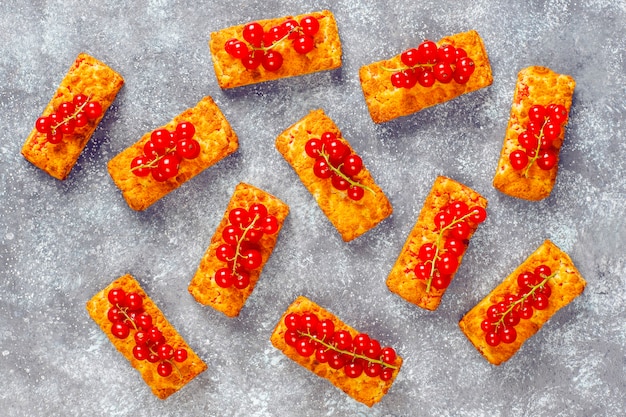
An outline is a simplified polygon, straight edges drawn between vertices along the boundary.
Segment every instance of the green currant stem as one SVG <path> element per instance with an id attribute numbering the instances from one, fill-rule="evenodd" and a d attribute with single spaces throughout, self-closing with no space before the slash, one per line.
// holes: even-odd
<path id="1" fill-rule="evenodd" d="M 355 352 L 340 349 L 335 346 L 328 343 L 323 340 L 316 337 L 310 334 L 307 329 L 307 333 L 301 332 L 297 332 L 302 336 L 304 336 L 319 343 L 327 349 L 346 355 L 351 356 L 355 359 L 362 359 L 367 361 L 371 363 L 378 364 L 385 367 L 392 369 L 398 369 L 398 367 L 387 363 L 381 360 L 373 359 L 363 355 L 358 354 Z"/>
<path id="2" fill-rule="evenodd" d="M 368 191 L 375 195 L 375 191 L 368 187 L 360 183 L 353 180 L 346 175 L 342 172 L 341 172 L 340 168 L 343 164 L 342 162 L 338 167 L 334 167 L 330 162 L 329 155 L 323 151 L 319 151 L 319 155 L 323 157 L 331 171 L 345 180 L 352 186 L 358 187 Z"/>
<path id="3" fill-rule="evenodd" d="M 525 294 L 518 300 L 512 303 L 506 311 L 502 314 L 500 319 L 495 323 L 495 327 L 497 328 L 504 323 L 504 317 L 512 311 L 513 311 L 514 307 L 525 302 L 529 297 L 535 293 L 537 289 L 542 288 L 549 280 L 557 275 L 557 271 L 548 276 L 543 275 L 544 277 L 542 281 L 538 285 L 532 286 L 530 291 Z"/>
<path id="4" fill-rule="evenodd" d="M 85 102 L 76 108 L 74 113 L 72 115 L 68 116 L 56 125 L 51 127 L 51 131 L 53 134 L 56 130 L 58 128 L 65 123 L 70 120 L 75 119 L 77 115 L 81 112 L 89 101 L 90 97 L 85 101 Z"/>
<path id="5" fill-rule="evenodd" d="M 533 163 L 538 159 L 541 146 L 541 140 L 544 135 L 543 130 L 545 126 L 548 121 L 548 119 L 546 116 L 542 125 L 539 133 L 537 136 L 538 143 L 536 149 L 535 148 L 535 153 L 531 160 L 528 163 L 525 170 L 524 171 L 523 175 L 526 179 L 528 176 L 529 170 Z"/>
<path id="6" fill-rule="evenodd" d="M 427 281 L 426 293 L 429 293 L 434 276 L 435 268 L 435 263 L 439 258 L 439 254 L 441 243 L 443 236 L 444 232 L 450 229 L 454 225 L 463 221 L 473 213 L 471 211 L 459 218 L 455 218 L 451 223 L 440 230 L 435 244 L 435 254 L 432 260 L 426 262 L 431 262 L 431 270 L 430 275 Z"/>
<path id="7" fill-rule="evenodd" d="M 175 151 L 176 148 L 167 148 L 163 155 L 156 155 L 158 156 L 145 164 L 139 165 L 135 167 L 131 168 L 131 172 L 132 172 L 139 169 L 148 168 L 155 168 L 158 164 L 160 160 L 170 153 Z"/>
<path id="8" fill-rule="evenodd" d="M 242 242 L 245 240 L 246 235 L 254 226 L 255 222 L 259 219 L 259 215 L 255 213 L 255 217 L 247 227 L 243 229 L 242 237 L 238 240 L 234 257 L 229 261 L 233 261 L 232 274 L 234 275 L 236 272 L 236 267 L 237 265 L 236 261 L 241 255 L 240 251 Z"/>

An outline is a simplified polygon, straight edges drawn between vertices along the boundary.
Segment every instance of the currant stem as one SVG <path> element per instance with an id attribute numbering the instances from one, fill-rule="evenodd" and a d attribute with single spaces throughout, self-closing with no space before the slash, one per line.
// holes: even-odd
<path id="1" fill-rule="evenodd" d="M 326 152 L 320 150 L 319 155 L 323 157 L 331 171 L 345 180 L 352 186 L 358 187 L 368 191 L 375 195 L 375 191 L 368 187 L 360 183 L 353 180 L 342 172 L 341 172 L 340 168 L 343 164 L 343 163 L 336 167 L 331 164 L 329 156 Z"/>
<path id="2" fill-rule="evenodd" d="M 229 261 L 233 261 L 232 274 L 234 275 L 236 272 L 237 263 L 236 261 L 241 255 L 240 251 L 242 242 L 245 240 L 246 235 L 253 227 L 255 223 L 259 218 L 259 214 L 255 214 L 255 217 L 245 229 L 243 229 L 241 238 L 238 240 L 234 257 Z"/>
<path id="3" fill-rule="evenodd" d="M 373 359 L 363 355 L 358 354 L 355 352 L 345 350 L 337 348 L 337 347 L 326 342 L 309 333 L 308 329 L 306 333 L 302 332 L 297 332 L 302 336 L 304 336 L 319 343 L 327 349 L 346 355 L 351 356 L 355 359 L 362 359 L 367 361 L 371 363 L 378 364 L 385 367 L 392 369 L 398 369 L 398 367 L 387 363 L 381 360 Z"/>
<path id="4" fill-rule="evenodd" d="M 383 71 L 390 72 L 396 72 L 403 71 L 411 69 L 427 67 L 431 69 L 435 67 L 436 63 L 427 63 L 423 64 L 418 64 L 414 66 L 402 66 L 399 68 L 395 68 L 397 69 L 385 67 L 381 65 L 379 66 Z M 456 64 L 450 64 L 451 67 Z"/>
<path id="5" fill-rule="evenodd" d="M 537 137 L 537 141 L 538 141 L 534 156 L 530 159 L 524 171 L 523 176 L 528 179 L 528 175 L 530 168 L 534 162 L 538 159 L 541 146 L 541 140 L 544 135 L 543 130 L 548 121 L 548 117 L 545 117 L 539 133 Z"/>
<path id="6" fill-rule="evenodd" d="M 68 116 L 54 126 L 51 127 L 51 131 L 52 133 L 56 132 L 56 129 L 60 127 L 62 125 L 70 120 L 75 119 L 77 115 L 81 112 L 90 100 L 90 96 L 84 103 L 77 107 L 72 115 Z"/>
<path id="7" fill-rule="evenodd" d="M 519 300 L 517 300 L 511 304 L 507 310 L 503 313 L 502 313 L 501 317 L 495 324 L 496 329 L 501 325 L 502 325 L 504 321 L 504 317 L 512 311 L 516 305 L 522 304 L 524 302 L 532 295 L 536 292 L 537 289 L 542 288 L 549 280 L 557 275 L 557 271 L 548 276 L 543 275 L 544 277 L 542 281 L 538 285 L 532 286 L 530 291 L 522 296 Z"/>
<path id="8" fill-rule="evenodd" d="M 435 263 L 439 258 L 439 254 L 441 242 L 444 232 L 449 229 L 456 224 L 462 222 L 472 214 L 471 210 L 470 212 L 459 218 L 455 218 L 451 223 L 440 230 L 435 244 L 435 254 L 432 260 L 425 262 L 431 262 L 431 270 L 430 275 L 427 281 L 426 292 L 429 293 L 434 276 L 435 268 Z"/>
<path id="9" fill-rule="evenodd" d="M 138 331 L 139 330 L 136 324 L 132 318 L 127 314 L 127 309 L 126 307 L 122 307 L 118 304 L 115 305 L 118 309 L 130 323 L 132 323 L 133 326 L 136 331 Z"/>
<path id="10" fill-rule="evenodd" d="M 148 163 L 136 166 L 131 168 L 131 172 L 132 172 L 139 169 L 148 168 L 154 168 L 158 166 L 159 161 L 172 152 L 174 152 L 176 148 L 174 146 L 173 148 L 169 148 L 161 155 L 157 155 L 157 157 L 149 161 Z"/>

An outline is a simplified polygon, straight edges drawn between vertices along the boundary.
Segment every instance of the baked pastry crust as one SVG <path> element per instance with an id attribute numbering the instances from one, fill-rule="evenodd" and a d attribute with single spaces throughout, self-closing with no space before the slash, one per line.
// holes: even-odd
<path id="1" fill-rule="evenodd" d="M 322 110 L 318 109 L 313 111 L 279 135 L 276 140 L 276 147 L 297 173 L 303 183 L 311 193 L 322 210 L 341 235 L 344 241 L 351 241 L 373 228 L 392 213 L 392 205 L 365 167 L 353 178 L 374 192 L 366 191 L 363 198 L 357 201 L 351 200 L 345 191 L 339 191 L 332 186 L 330 179 L 321 179 L 315 176 L 313 169 L 315 159 L 308 156 L 305 150 L 306 142 L 311 138 L 319 138 L 325 131 L 334 133 L 354 152 L 335 124 Z"/>
<path id="2" fill-rule="evenodd" d="M 160 127 L 171 131 L 175 130 L 177 124 L 183 121 L 191 122 L 195 128 L 194 138 L 200 143 L 201 151 L 198 157 L 193 159 L 187 159 L 181 162 L 178 175 L 163 182 L 159 182 L 153 179 L 151 175 L 140 177 L 132 173 L 130 168 L 132 160 L 136 157 L 143 154 L 145 143 L 149 141 L 152 131 L 144 134 L 140 140 L 123 151 L 108 162 L 108 170 L 111 177 L 122 193 L 129 206 L 135 210 L 144 210 L 164 196 L 212 165 L 234 152 L 238 149 L 238 138 L 227 120 L 211 97 L 206 96 L 194 107 L 186 110 L 165 125 Z"/>
<path id="3" fill-rule="evenodd" d="M 230 317 L 234 317 L 239 314 L 258 281 L 263 268 L 274 249 L 280 230 L 289 211 L 289 207 L 276 197 L 260 189 L 245 183 L 240 183 L 236 187 L 222 219 L 216 230 L 195 274 L 189 285 L 188 289 L 195 299 L 202 304 L 210 306 Z M 223 243 L 222 232 L 230 223 L 228 215 L 231 210 L 240 207 L 247 209 L 254 203 L 263 203 L 268 210 L 268 214 L 275 216 L 278 221 L 279 229 L 275 234 L 264 234 L 258 244 L 262 257 L 262 262 L 259 267 L 249 272 L 250 276 L 250 283 L 245 289 L 238 289 L 234 287 L 223 288 L 216 284 L 214 277 L 217 270 L 226 265 L 216 257 L 216 250 Z"/>
<path id="4" fill-rule="evenodd" d="M 166 319 L 161 311 L 142 289 L 139 284 L 131 275 L 127 274 L 115 280 L 107 287 L 95 295 L 87 302 L 86 307 L 89 314 L 107 336 L 111 342 L 141 375 L 144 380 L 158 398 L 165 399 L 180 389 L 200 373 L 207 369 L 207 366 L 187 344 L 177 331 Z M 188 354 L 187 359 L 181 363 L 176 363 L 176 369 L 167 377 L 160 376 L 157 372 L 157 363 L 151 363 L 146 360 L 140 361 L 134 357 L 133 350 L 135 343 L 133 333 L 124 339 L 117 338 L 111 332 L 111 323 L 108 319 L 107 313 L 111 306 L 108 298 L 108 292 L 114 288 L 122 288 L 127 294 L 133 292 L 140 294 L 143 299 L 144 311 L 152 317 L 153 322 L 161 331 L 169 344 L 175 349 L 182 348 L 186 349 Z"/>
<path id="5" fill-rule="evenodd" d="M 556 181 L 559 155 L 565 133 L 565 127 L 563 127 L 559 136 L 552 142 L 557 151 L 557 162 L 551 170 L 543 170 L 534 163 L 529 169 L 527 178 L 523 175 L 525 170 L 514 170 L 510 163 L 509 156 L 514 150 L 520 149 L 518 142 L 518 135 L 527 129 L 529 107 L 537 104 L 545 106 L 552 104 L 559 104 L 564 106 L 569 114 L 576 81 L 571 76 L 559 74 L 546 67 L 532 66 L 519 71 L 510 116 L 497 168 L 493 181 L 494 187 L 503 193 L 513 197 L 534 201 L 540 200 L 548 197 L 552 190 Z"/>
<path id="6" fill-rule="evenodd" d="M 42 113 L 41 117 L 47 116 L 55 112 L 61 103 L 73 100 L 74 95 L 81 93 L 89 97 L 90 101 L 96 101 L 102 106 L 102 113 L 100 117 L 93 121 L 88 122 L 85 126 L 75 128 L 73 134 L 65 134 L 63 140 L 57 144 L 52 144 L 47 141 L 46 134 L 38 132 L 36 128 L 32 129 L 21 150 L 22 155 L 30 162 L 56 179 L 64 180 L 69 174 L 92 135 L 124 83 L 122 76 L 100 61 L 85 53 L 80 53 L 61 82 L 56 92 Z"/>
<path id="7" fill-rule="evenodd" d="M 427 292 L 427 284 L 425 280 L 418 279 L 414 272 L 415 267 L 419 262 L 417 255 L 421 246 L 426 243 L 435 243 L 438 235 L 435 226 L 435 216 L 451 201 L 461 201 L 467 204 L 470 208 L 474 206 L 487 207 L 487 200 L 472 189 L 447 177 L 439 176 L 435 181 L 430 192 L 425 201 L 416 223 L 410 233 L 393 267 L 388 276 L 386 283 L 390 291 L 399 295 L 407 301 L 427 310 L 436 310 L 446 289 L 438 289 L 431 286 Z M 478 226 L 469 222 L 471 232 L 468 238 L 468 243 Z M 459 258 L 460 265 L 468 245 Z M 452 281 L 456 273 L 451 276 Z"/>
<path id="8" fill-rule="evenodd" d="M 245 68 L 239 59 L 233 57 L 226 52 L 224 46 L 228 40 L 235 38 L 243 41 L 243 31 L 245 24 L 227 28 L 211 33 L 209 44 L 217 80 L 220 87 L 224 89 L 242 86 L 282 78 L 307 74 L 324 70 L 332 70 L 340 67 L 342 63 L 342 50 L 336 22 L 334 15 L 328 9 L 318 12 L 257 21 L 266 32 L 272 27 L 280 24 L 289 19 L 294 19 L 299 22 L 303 17 L 312 16 L 317 18 L 320 25 L 318 33 L 314 36 L 315 48 L 306 54 L 298 54 L 291 45 L 291 41 L 284 41 L 271 49 L 281 53 L 284 59 L 283 64 L 277 71 L 266 71 L 261 64 L 256 70 L 249 70 Z"/>
<path id="9" fill-rule="evenodd" d="M 569 256 L 550 241 L 548 239 L 502 282 L 460 320 L 459 325 L 462 331 L 481 354 L 492 364 L 498 365 L 511 358 L 521 347 L 524 342 L 533 335 L 559 310 L 583 292 L 586 282 L 577 270 Z M 502 301 L 507 294 L 516 294 L 518 290 L 517 279 L 518 275 L 526 271 L 533 271 L 538 266 L 543 264 L 548 266 L 556 275 L 548 281 L 552 291 L 549 300 L 548 307 L 544 310 L 535 310 L 533 316 L 527 320 L 522 319 L 515 327 L 517 334 L 516 340 L 510 344 L 501 343 L 495 347 L 489 346 L 485 340 L 485 334 L 481 327 L 481 323 L 486 317 L 486 311 L 491 305 Z"/>
<path id="10" fill-rule="evenodd" d="M 391 83 L 391 72 L 384 69 L 404 67 L 399 54 L 389 59 L 372 63 L 361 67 L 359 72 L 360 80 L 366 103 L 372 119 L 375 123 L 383 123 L 401 116 L 409 115 L 431 106 L 450 100 L 459 96 L 491 85 L 493 81 L 491 69 L 487 53 L 482 40 L 476 31 L 472 30 L 467 32 L 455 34 L 441 39 L 436 45 L 441 46 L 447 44 L 455 47 L 464 49 L 475 64 L 475 70 L 466 84 L 459 84 L 453 81 L 447 84 L 436 82 L 432 87 L 423 87 L 418 84 L 410 89 L 394 87 Z"/>
<path id="11" fill-rule="evenodd" d="M 299 313 L 312 312 L 321 320 L 329 319 L 334 323 L 336 331 L 345 330 L 349 332 L 353 338 L 360 332 L 344 323 L 334 315 L 310 300 L 303 296 L 299 296 L 286 310 L 273 332 L 270 339 L 273 346 L 280 350 L 288 357 L 300 365 L 317 375 L 328 380 L 352 398 L 370 407 L 381 400 L 390 388 L 398 374 L 404 360 L 398 355 L 393 365 L 397 367 L 390 380 L 384 381 L 378 377 L 373 378 L 363 374 L 356 378 L 350 378 L 344 373 L 343 369 L 335 370 L 326 363 L 321 363 L 316 360 L 314 355 L 307 357 L 299 355 L 295 348 L 286 344 L 284 335 L 287 330 L 284 320 L 289 313 Z"/>

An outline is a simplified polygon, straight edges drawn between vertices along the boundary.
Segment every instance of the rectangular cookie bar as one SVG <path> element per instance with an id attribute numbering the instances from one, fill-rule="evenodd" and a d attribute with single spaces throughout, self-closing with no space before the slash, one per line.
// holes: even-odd
<path id="1" fill-rule="evenodd" d="M 238 138 L 227 120 L 211 97 L 206 96 L 194 107 L 186 110 L 165 125 L 151 132 L 145 133 L 140 140 L 123 151 L 109 161 L 108 170 L 111 177 L 122 193 L 129 206 L 135 210 L 144 210 L 164 196 L 212 165 L 234 152 L 238 149 Z M 199 154 L 192 158 L 180 158 L 180 163 L 176 174 L 168 178 L 159 178 L 154 175 L 163 156 L 172 153 L 179 154 L 180 138 L 176 144 L 168 144 L 159 152 L 147 148 L 154 134 L 165 129 L 170 132 L 176 132 L 181 123 L 192 124 L 195 131 L 193 138 L 199 145 Z M 131 166 L 138 157 L 145 156 L 147 152 L 153 152 L 153 156 L 160 154 L 155 158 L 151 158 L 147 165 L 143 165 L 146 174 L 137 175 Z"/>
<path id="2" fill-rule="evenodd" d="M 288 357 L 297 363 L 320 377 L 325 378 L 354 399 L 370 407 L 381 400 L 391 387 L 403 363 L 403 359 L 390 347 L 381 347 L 380 342 L 370 338 L 367 334 L 361 333 L 344 323 L 334 315 L 301 295 L 287 309 L 271 335 L 271 343 Z"/>
<path id="3" fill-rule="evenodd" d="M 418 83 L 409 88 L 397 87 L 392 84 L 392 73 L 404 70 L 413 71 L 421 71 L 418 66 L 409 68 L 401 59 L 402 53 L 389 59 L 372 63 L 361 67 L 359 74 L 362 88 L 367 106 L 372 119 L 376 123 L 383 123 L 401 116 L 409 115 L 431 106 L 450 100 L 459 96 L 491 85 L 493 81 L 491 69 L 487 54 L 482 40 L 476 31 L 472 30 L 467 32 L 455 34 L 441 39 L 437 44 L 438 47 L 449 45 L 455 48 L 464 50 L 469 58 L 473 60 L 474 70 L 466 84 L 458 83 L 453 79 L 445 83 L 436 80 L 431 86 L 424 86 Z"/>
<path id="4" fill-rule="evenodd" d="M 216 230 L 195 274 L 189 285 L 188 290 L 198 302 L 212 307 L 230 317 L 237 316 L 255 287 L 264 266 L 275 247 L 279 232 L 289 211 L 289 207 L 273 195 L 248 184 L 240 183 L 236 187 L 222 219 Z"/>
<path id="5" fill-rule="evenodd" d="M 447 177 L 439 176 L 435 181 L 431 190 L 425 201 L 416 223 L 409 235 L 386 281 L 389 290 L 397 294 L 409 302 L 428 310 L 434 310 L 439 306 L 442 297 L 461 263 L 471 237 L 475 232 L 479 224 L 485 219 L 487 202 L 485 198 L 470 188 Z"/>
<path id="6" fill-rule="evenodd" d="M 79 112 L 84 110 L 87 103 L 77 106 L 73 104 L 76 96 L 83 95 L 91 102 L 98 103 L 101 109 L 88 119 L 81 121 L 74 127 L 62 135 L 62 139 L 49 141 L 47 133 L 42 133 L 35 127 L 28 136 L 21 150 L 22 155 L 31 163 L 59 180 L 64 180 L 69 174 L 98 125 L 124 83 L 124 79 L 116 72 L 100 61 L 84 53 L 80 53 L 61 82 L 53 97 L 42 113 L 41 118 L 47 118 L 57 113 L 64 102 L 72 103 L 76 108 L 67 110 L 57 121 L 49 122 L 48 131 L 61 131 L 60 123 L 67 120 L 69 124 L 76 125 L 77 116 Z M 78 119 L 84 118 L 84 112 Z"/>
<path id="7" fill-rule="evenodd" d="M 146 383 L 158 398 L 164 399 L 180 389 L 208 367 L 202 361 L 166 319 L 161 311 L 142 289 L 137 281 L 130 275 L 124 275 L 114 281 L 87 302 L 86 309 L 93 320 L 97 323 L 113 344 L 140 374 Z"/>
<path id="8" fill-rule="evenodd" d="M 339 68 L 342 63 L 342 50 L 336 22 L 333 14 L 327 10 L 306 14 L 258 21 L 231 27 L 211 33 L 209 44 L 217 80 L 220 87 L 224 89 L 237 87 L 255 83 Z M 234 39 L 242 42 L 234 49 L 239 49 L 243 46 L 243 59 L 234 56 L 239 52 L 229 53 L 230 47 L 226 43 Z M 251 30 L 251 35 L 247 35 L 245 28 L 253 24 L 258 32 Z M 256 59 L 251 61 L 247 59 L 248 54 L 258 54 Z M 243 60 L 249 61 L 244 65 Z M 256 44 L 249 43 L 248 39 Z"/>
<path id="9" fill-rule="evenodd" d="M 350 172 L 349 181 L 343 181 L 342 191 L 333 185 L 335 178 L 320 178 L 314 171 L 316 164 L 325 163 L 327 167 L 333 163 L 332 156 L 327 152 L 337 152 L 336 156 L 346 155 L 355 156 L 354 152 L 335 124 L 322 110 L 318 109 L 313 111 L 279 135 L 275 143 L 278 150 L 294 169 L 304 184 L 311 193 L 325 214 L 341 235 L 344 241 L 351 241 L 373 228 L 392 213 L 392 206 L 365 166 L 361 167 L 358 173 Z M 323 138 L 334 138 L 334 142 L 329 144 L 330 150 L 323 148 L 330 159 L 321 162 L 322 156 L 312 157 L 308 155 L 305 148 L 310 140 L 315 139 L 319 148 Z M 327 168 L 324 176 L 339 177 L 338 171 L 345 171 L 347 160 L 335 161 L 335 164 L 343 163 L 343 168 Z M 360 162 L 360 157 L 356 156 Z"/>
<path id="10" fill-rule="evenodd" d="M 568 255 L 547 239 L 538 249 L 534 252 L 499 285 L 460 320 L 459 325 L 462 331 L 481 354 L 492 364 L 499 365 L 512 357 L 521 347 L 524 342 L 532 336 L 559 310 L 583 292 L 586 283 Z"/>
<path id="11" fill-rule="evenodd" d="M 510 116 L 496 172 L 493 181 L 494 187 L 503 193 L 518 198 L 534 201 L 546 198 L 551 192 L 555 184 L 558 168 L 559 153 L 565 134 L 565 127 L 572 102 L 575 85 L 574 79 L 567 75 L 558 74 L 546 67 L 534 66 L 521 70 L 518 75 Z"/>

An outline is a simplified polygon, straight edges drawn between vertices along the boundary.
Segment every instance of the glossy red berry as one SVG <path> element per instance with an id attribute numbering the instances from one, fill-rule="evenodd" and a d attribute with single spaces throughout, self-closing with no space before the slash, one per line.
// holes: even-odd
<path id="1" fill-rule="evenodd" d="M 362 170 L 363 166 L 362 159 L 358 155 L 354 154 L 348 154 L 343 160 L 341 170 L 344 174 L 351 177 L 358 174 Z"/>
<path id="2" fill-rule="evenodd" d="M 135 292 L 127 293 L 123 304 L 129 308 L 129 310 L 139 310 L 142 308 L 143 304 L 143 297 L 139 294 Z"/>
<path id="3" fill-rule="evenodd" d="M 510 163 L 513 169 L 517 170 L 521 170 L 527 166 L 529 161 L 528 156 L 524 151 L 519 150 L 515 150 L 509 154 L 509 159 Z"/>
<path id="4" fill-rule="evenodd" d="M 360 363 L 354 362 L 348 362 L 344 367 L 344 371 L 346 375 L 350 378 L 356 378 L 360 376 L 363 372 L 363 367 Z"/>
<path id="5" fill-rule="evenodd" d="M 364 196 L 364 192 L 365 192 L 363 188 L 355 185 L 352 186 L 347 189 L 347 193 L 348 197 L 352 200 L 357 201 L 363 198 Z"/>
<path id="6" fill-rule="evenodd" d="M 268 71 L 273 72 L 279 70 L 283 63 L 283 57 L 278 51 L 270 50 L 263 57 L 262 62 L 262 66 Z"/>
<path id="7" fill-rule="evenodd" d="M 300 26 L 303 33 L 310 36 L 314 36 L 319 30 L 320 25 L 318 19 L 313 16 L 306 16 L 300 20 Z"/>
<path id="8" fill-rule="evenodd" d="M 129 327 L 125 324 L 121 322 L 116 322 L 112 324 L 111 329 L 111 333 L 116 337 L 120 339 L 124 339 L 129 336 L 130 332 L 130 331 Z"/>
<path id="9" fill-rule="evenodd" d="M 261 47 L 263 41 L 264 35 L 264 31 L 262 26 L 258 22 L 254 22 L 248 24 L 244 26 L 243 33 L 243 38 L 249 43 L 255 47 Z"/>
<path id="10" fill-rule="evenodd" d="M 541 150 L 536 161 L 537 165 L 543 170 L 549 170 L 553 168 L 557 163 L 557 157 L 555 152 L 551 149 Z"/>
<path id="11" fill-rule="evenodd" d="M 46 117 L 41 117 L 37 119 L 36 124 L 36 128 L 38 132 L 43 133 L 47 133 L 51 131 L 52 125 L 50 118 Z"/>
<path id="12" fill-rule="evenodd" d="M 343 350 L 348 350 L 352 345 L 352 337 L 348 331 L 344 330 L 336 331 L 333 337 L 333 340 L 337 348 Z"/>
<path id="13" fill-rule="evenodd" d="M 297 37 L 293 42 L 293 47 L 296 52 L 300 54 L 305 54 L 313 50 L 315 46 L 315 44 L 312 36 L 304 34 Z"/>
<path id="14" fill-rule="evenodd" d="M 86 105 L 84 109 L 86 117 L 90 120 L 94 120 L 98 118 L 102 115 L 102 109 L 101 105 L 97 102 L 93 101 L 89 101 Z"/>
<path id="15" fill-rule="evenodd" d="M 433 63 L 437 58 L 438 52 L 438 48 L 435 42 L 426 40 L 419 45 L 417 49 L 418 61 L 421 64 Z"/>
<path id="16" fill-rule="evenodd" d="M 173 368 L 171 363 L 167 361 L 161 361 L 157 366 L 157 373 L 162 377 L 168 377 L 172 372 Z"/>
<path id="17" fill-rule="evenodd" d="M 174 361 L 179 362 L 183 362 L 187 359 L 188 355 L 188 351 L 184 348 L 179 348 L 174 351 L 173 357 Z"/>
<path id="18" fill-rule="evenodd" d="M 126 294 L 124 290 L 120 288 L 112 288 L 108 293 L 107 297 L 110 303 L 114 305 L 116 305 L 123 306 L 126 296 Z"/>
<path id="19" fill-rule="evenodd" d="M 392 347 L 383 347 L 381 351 L 381 360 L 385 363 L 389 364 L 393 364 L 395 361 L 397 357 L 397 355 L 395 351 Z"/>
<path id="20" fill-rule="evenodd" d="M 88 100 L 88 96 L 80 93 L 74 96 L 72 101 L 75 106 L 79 107 L 86 103 Z"/>
<path id="21" fill-rule="evenodd" d="M 435 244 L 429 243 L 424 243 L 420 248 L 418 252 L 418 258 L 423 261 L 428 261 L 433 260 L 437 252 L 437 248 Z"/>
<path id="22" fill-rule="evenodd" d="M 233 285 L 233 276 L 231 272 L 228 268 L 221 268 L 216 271 L 214 279 L 217 285 L 223 288 L 227 288 Z"/>

